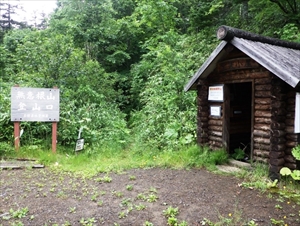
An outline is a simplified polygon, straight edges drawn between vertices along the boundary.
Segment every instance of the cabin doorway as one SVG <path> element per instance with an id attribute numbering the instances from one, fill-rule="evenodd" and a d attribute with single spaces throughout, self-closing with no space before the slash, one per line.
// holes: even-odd
<path id="1" fill-rule="evenodd" d="M 237 160 L 244 161 L 250 161 L 252 157 L 252 149 L 251 145 L 252 133 L 252 113 L 252 82 L 244 82 L 242 83 L 236 83 L 228 84 L 228 92 L 230 101 L 230 107 L 227 109 L 230 109 L 229 115 L 227 115 L 229 124 L 229 155 Z"/>

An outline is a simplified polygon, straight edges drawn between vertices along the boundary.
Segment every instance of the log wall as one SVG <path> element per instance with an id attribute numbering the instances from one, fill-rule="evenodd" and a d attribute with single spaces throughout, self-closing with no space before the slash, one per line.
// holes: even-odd
<path id="1" fill-rule="evenodd" d="M 269 159 L 270 165 L 270 172 L 278 173 L 285 163 L 285 159 L 286 139 L 285 135 L 286 135 L 285 129 L 286 129 L 285 119 L 286 113 L 286 87 L 283 81 L 274 75 L 272 78 L 271 107 L 272 105 L 271 112 L 271 135 L 270 139 L 271 143 Z"/>
<path id="2" fill-rule="evenodd" d="M 295 169 L 296 167 L 296 163 L 294 158 L 291 153 L 292 148 L 298 145 L 298 135 L 294 133 L 294 129 L 295 109 L 295 97 L 296 93 L 294 89 L 289 89 L 286 96 L 286 109 L 285 126 L 286 124 L 285 131 L 285 137 L 286 141 L 285 146 L 286 146 L 285 151 L 285 155 L 284 157 L 285 161 L 284 166 L 288 167 L 291 169 Z"/>
<path id="3" fill-rule="evenodd" d="M 253 140 L 253 160 L 268 163 L 269 161 L 269 153 L 271 144 L 270 140 L 271 132 L 270 128 L 271 118 L 271 91 L 272 89 L 270 72 L 266 71 L 258 78 L 254 78 L 253 82 L 254 88 L 254 104 L 253 127 L 253 132 L 252 136 Z"/>
<path id="4" fill-rule="evenodd" d="M 197 103 L 198 107 L 197 112 L 197 140 L 198 144 L 203 145 L 207 144 L 209 140 L 208 139 L 208 117 L 209 113 L 208 100 L 208 86 L 206 81 L 200 81 L 197 86 Z"/>
<path id="5" fill-rule="evenodd" d="M 248 82 L 252 82 L 253 93 L 252 126 L 252 155 L 254 161 L 259 161 L 269 164 L 270 168 L 270 172 L 278 173 L 284 165 L 294 170 L 296 166 L 295 161 L 291 153 L 292 148 L 298 144 L 300 135 L 294 134 L 295 102 L 295 98 L 296 90 L 264 68 L 245 58 L 238 63 L 238 69 L 234 70 L 236 66 L 233 60 L 228 61 L 231 65 L 221 62 L 215 71 L 210 74 L 206 79 L 198 81 L 198 144 L 207 144 L 213 149 L 217 149 L 223 147 L 224 138 L 223 133 L 224 116 L 225 112 L 222 113 L 222 117 L 210 117 L 209 106 L 216 103 L 212 103 L 208 101 L 208 87 L 212 85 Z M 249 65 L 253 67 L 249 69 Z"/>

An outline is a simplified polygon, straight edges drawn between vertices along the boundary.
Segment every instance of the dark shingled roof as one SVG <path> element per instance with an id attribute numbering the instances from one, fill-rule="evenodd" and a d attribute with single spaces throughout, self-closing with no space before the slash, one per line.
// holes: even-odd
<path id="1" fill-rule="evenodd" d="M 221 26 L 218 30 L 217 34 L 218 38 L 223 40 L 218 46 L 185 86 L 184 90 L 187 91 L 196 89 L 198 79 L 204 79 L 216 68 L 218 61 L 228 54 L 225 48 L 229 43 L 234 46 L 271 72 L 294 88 L 299 84 L 300 80 L 300 43 L 290 42 L 262 36 L 227 26 Z"/>

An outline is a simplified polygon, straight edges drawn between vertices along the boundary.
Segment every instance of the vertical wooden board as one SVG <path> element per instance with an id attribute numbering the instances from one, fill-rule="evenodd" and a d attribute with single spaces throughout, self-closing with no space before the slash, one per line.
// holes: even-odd
<path id="1" fill-rule="evenodd" d="M 225 150 L 229 153 L 230 132 L 230 93 L 229 86 L 225 84 L 224 87 L 224 94 L 223 111 L 223 138 L 222 136 L 223 143 Z"/>
<path id="2" fill-rule="evenodd" d="M 250 151 L 250 160 L 253 160 L 254 150 L 253 152 L 254 148 L 254 141 L 253 137 L 254 138 L 253 134 L 254 128 L 254 116 L 255 100 L 255 85 L 253 80 L 252 83 L 252 90 L 251 107 L 251 139 L 250 144 L 251 142 L 250 146 L 251 144 Z"/>

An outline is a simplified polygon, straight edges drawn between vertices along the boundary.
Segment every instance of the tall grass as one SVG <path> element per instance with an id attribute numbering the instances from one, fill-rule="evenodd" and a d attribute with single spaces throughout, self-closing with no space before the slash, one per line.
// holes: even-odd
<path id="1" fill-rule="evenodd" d="M 204 167 L 214 169 L 216 164 L 221 164 L 227 161 L 227 154 L 224 150 L 212 151 L 205 147 L 200 147 L 196 145 L 188 146 L 184 146 L 178 150 L 159 150 L 140 148 L 134 148 L 134 147 L 125 149 L 121 147 L 106 146 L 94 148 L 88 147 L 81 152 L 76 153 L 72 150 L 59 146 L 55 155 L 49 150 L 44 150 L 37 146 L 29 146 L 21 147 L 19 151 L 13 151 L 11 150 L 3 155 L 20 158 L 30 158 L 35 159 L 46 166 L 56 169 L 78 173 L 87 176 L 93 176 L 100 172 L 109 172 L 111 171 L 118 172 L 130 169 L 139 168 L 147 168 L 156 167 L 180 169 L 186 169 L 194 167 L 199 168 Z"/>

